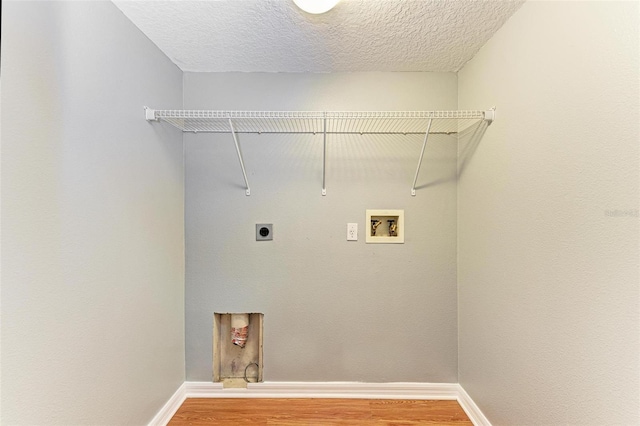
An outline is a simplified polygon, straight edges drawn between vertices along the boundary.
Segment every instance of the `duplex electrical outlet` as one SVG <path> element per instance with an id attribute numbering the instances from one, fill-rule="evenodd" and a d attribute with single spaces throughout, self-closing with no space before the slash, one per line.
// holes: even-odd
<path id="1" fill-rule="evenodd" d="M 347 240 L 350 241 L 357 241 L 358 237 L 358 224 L 356 223 L 348 223 L 347 226 Z"/>
<path id="2" fill-rule="evenodd" d="M 264 241 L 273 240 L 273 225 L 271 224 L 256 224 L 256 241 Z"/>

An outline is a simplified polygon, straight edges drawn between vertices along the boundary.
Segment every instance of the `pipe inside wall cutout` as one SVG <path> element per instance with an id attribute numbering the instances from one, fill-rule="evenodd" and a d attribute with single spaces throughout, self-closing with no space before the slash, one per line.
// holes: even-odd
<path id="1" fill-rule="evenodd" d="M 231 335 L 232 343 L 243 348 L 245 347 L 248 335 L 249 318 L 249 314 L 231 314 Z"/>

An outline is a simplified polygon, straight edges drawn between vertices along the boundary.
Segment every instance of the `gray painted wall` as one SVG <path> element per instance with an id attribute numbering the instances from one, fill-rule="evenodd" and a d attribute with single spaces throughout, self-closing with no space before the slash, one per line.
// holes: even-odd
<path id="1" fill-rule="evenodd" d="M 252 193 L 245 197 L 242 177 L 231 135 L 185 135 L 187 264 L 186 285 L 186 343 L 187 379 L 209 381 L 212 376 L 212 321 L 214 312 L 264 312 L 264 380 L 338 381 L 343 380 L 378 382 L 398 381 L 457 382 L 456 241 L 456 137 L 449 136 L 433 137 L 428 146 L 416 198 L 409 194 L 422 141 L 421 136 L 333 136 L 328 139 L 327 196 L 321 197 L 322 136 L 240 135 Z M 295 110 L 448 110 L 457 108 L 457 79 L 454 73 L 238 74 L 184 73 L 185 109 Z M 406 228 L 404 245 L 373 245 L 364 243 L 365 209 L 405 209 Z M 255 242 L 255 223 L 274 223 L 274 241 Z M 346 242 L 346 223 L 358 222 L 361 236 L 357 242 Z"/>
<path id="2" fill-rule="evenodd" d="M 3 2 L 2 8 L 2 300 L 2 424 L 146 424 L 184 380 L 184 248 L 182 136 L 179 132 L 143 121 L 143 105 L 179 107 L 182 103 L 181 72 L 109 2 Z"/>
<path id="3" fill-rule="evenodd" d="M 498 117 L 472 155 L 460 177 L 458 190 L 460 382 L 495 425 L 531 424 L 629 425 L 640 423 L 639 398 L 639 201 L 639 13 L 638 2 L 527 2 L 459 73 L 459 106 L 498 105 Z M 461 159 L 474 149 L 461 145 Z"/>
<path id="4" fill-rule="evenodd" d="M 460 73 L 459 89 L 455 74 L 409 73 L 299 74 L 203 74 L 181 73 L 110 2 L 3 2 L 2 29 L 2 366 L 2 422 L 8 424 L 146 424 L 184 379 L 184 265 L 182 136 L 165 124 L 143 122 L 141 106 L 180 108 L 184 82 L 185 108 L 237 109 L 380 110 L 482 108 L 497 104 L 499 116 L 478 146 L 460 145 L 461 181 L 456 195 L 456 139 L 446 136 L 431 138 L 415 199 L 408 194 L 422 138 L 413 136 L 343 136 L 329 138 L 327 197 L 321 197 L 321 136 L 241 136 L 253 194 L 246 198 L 230 135 L 186 135 L 187 295 L 186 300 L 187 380 L 211 380 L 211 332 L 213 311 L 265 312 L 265 376 L 266 380 L 458 381 L 458 304 L 459 317 L 460 382 L 495 424 L 638 424 L 639 346 L 638 201 L 638 5 L 634 3 L 527 3 Z M 404 245 L 365 245 L 363 231 L 366 208 L 403 208 L 407 223 Z M 254 242 L 254 224 L 273 221 L 276 239 L 269 243 Z M 360 224 L 359 242 L 345 241 L 347 221 Z"/>

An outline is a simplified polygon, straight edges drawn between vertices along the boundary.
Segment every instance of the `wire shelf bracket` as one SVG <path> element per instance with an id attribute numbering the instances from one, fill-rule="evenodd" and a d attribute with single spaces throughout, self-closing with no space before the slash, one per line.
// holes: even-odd
<path id="1" fill-rule="evenodd" d="M 417 167 L 414 179 L 411 190 L 411 195 L 414 196 L 416 195 L 416 185 L 420 169 L 423 159 L 426 146 L 428 139 L 429 133 L 432 123 L 432 119 L 430 119 L 428 123 L 421 151 L 419 158 Z"/>
<path id="2" fill-rule="evenodd" d="M 322 176 L 322 196 L 326 196 L 326 154 L 327 150 L 326 137 L 326 116 L 323 120 L 323 153 Z"/>
<path id="3" fill-rule="evenodd" d="M 231 118 L 229 118 L 229 124 L 232 136 L 235 144 L 236 150 L 242 171 L 243 176 L 245 183 L 246 188 L 245 192 L 247 196 L 250 196 L 250 189 L 246 173 L 246 171 L 240 146 L 237 137 L 236 132 L 234 128 L 233 123 Z"/>
<path id="4" fill-rule="evenodd" d="M 230 111 L 208 110 L 158 110 L 145 107 L 145 120 L 150 121 L 165 121 L 184 132 L 199 133 L 231 133 L 236 149 L 246 187 L 245 192 L 248 197 L 251 193 L 240 145 L 237 135 L 241 133 L 270 134 L 323 134 L 322 175 L 322 196 L 326 195 L 326 175 L 327 135 L 335 134 L 424 135 L 424 138 L 410 194 L 416 196 L 416 186 L 429 135 L 438 134 L 458 134 L 481 121 L 491 124 L 496 118 L 496 107 L 486 110 L 430 111 Z"/>

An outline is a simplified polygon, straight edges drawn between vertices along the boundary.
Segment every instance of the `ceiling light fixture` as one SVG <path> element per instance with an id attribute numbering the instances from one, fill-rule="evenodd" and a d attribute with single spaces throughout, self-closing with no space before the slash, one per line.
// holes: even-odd
<path id="1" fill-rule="evenodd" d="M 306 12 L 312 14 L 321 14 L 326 12 L 332 9 L 340 0 L 293 0 L 296 5 L 301 9 Z"/>

